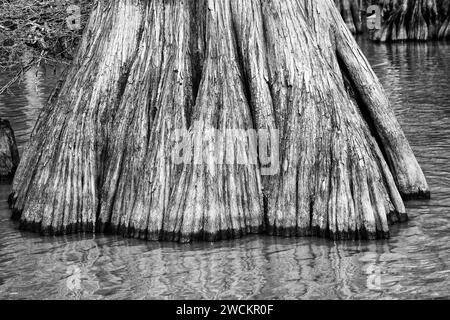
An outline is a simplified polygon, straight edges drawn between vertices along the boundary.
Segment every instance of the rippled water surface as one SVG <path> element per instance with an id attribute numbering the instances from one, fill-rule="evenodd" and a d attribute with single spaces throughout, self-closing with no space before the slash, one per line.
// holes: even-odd
<path id="1" fill-rule="evenodd" d="M 5 202 L 10 186 L 0 185 L 0 299 L 24 298 L 51 299 L 71 298 L 108 299 L 194 298 L 243 299 L 283 298 L 288 299 L 315 299 L 319 298 L 346 299 L 378 298 L 383 299 L 412 298 L 450 298 L 450 44 L 410 44 L 378 45 L 362 41 L 362 46 L 388 93 L 402 125 L 432 188 L 433 199 L 429 201 L 412 201 L 407 204 L 410 221 L 392 228 L 391 240 L 372 242 L 335 242 L 318 239 L 288 239 L 257 236 L 240 240 L 209 244 L 182 245 L 146 242 L 111 236 L 74 236 L 47 238 L 18 231 L 15 224 L 9 220 L 10 213 Z M 31 71 L 24 81 L 13 89 L 11 94 L 0 97 L 0 116 L 11 120 L 22 149 L 41 106 L 56 81 L 52 70 Z M 0 86 L 8 80 L 0 75 Z"/>

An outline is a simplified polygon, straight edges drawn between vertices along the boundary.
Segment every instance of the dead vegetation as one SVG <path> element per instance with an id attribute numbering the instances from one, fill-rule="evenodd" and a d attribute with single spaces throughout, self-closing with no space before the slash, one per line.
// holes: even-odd
<path id="1" fill-rule="evenodd" d="M 0 71 L 10 75 L 11 81 L 7 84 L 10 85 L 19 79 L 27 70 L 43 62 L 48 64 L 67 63 L 72 59 L 94 2 L 86 0 L 0 0 Z M 0 89 L 0 94 L 6 91 L 7 85 Z"/>

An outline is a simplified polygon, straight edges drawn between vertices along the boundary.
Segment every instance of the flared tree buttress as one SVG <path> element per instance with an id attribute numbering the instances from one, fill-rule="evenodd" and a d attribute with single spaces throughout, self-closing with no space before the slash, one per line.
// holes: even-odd
<path id="1" fill-rule="evenodd" d="M 174 0 L 121 0 L 112 2 L 100 0 L 92 14 L 74 63 L 40 115 L 14 181 L 11 205 L 23 228 L 49 234 L 62 234 L 84 231 L 112 232 L 145 239 L 189 242 L 195 240 L 212 241 L 263 232 L 287 236 L 324 236 L 336 239 L 386 238 L 389 234 L 389 223 L 407 219 L 402 197 L 430 196 L 426 180 L 403 133 L 381 85 L 339 14 L 333 1 L 235 0 L 184 1 Z M 275 173 L 268 175 L 259 161 L 250 161 L 251 147 L 249 131 L 276 133 L 279 156 Z M 194 145 L 189 145 L 184 162 L 176 161 L 178 140 L 187 136 L 189 141 L 201 140 L 220 148 L 207 154 L 199 163 Z M 230 131 L 243 133 L 239 137 L 216 134 Z M 247 161 L 228 162 L 238 157 Z"/>

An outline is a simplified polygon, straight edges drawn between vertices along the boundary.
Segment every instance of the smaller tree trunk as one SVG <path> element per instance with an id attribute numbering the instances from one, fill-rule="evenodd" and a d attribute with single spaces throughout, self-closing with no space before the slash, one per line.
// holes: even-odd
<path id="1" fill-rule="evenodd" d="M 450 14 L 449 16 L 450 10 L 450 1 L 448 0 L 441 0 L 441 2 L 438 9 L 441 14 L 441 22 L 438 34 L 438 39 L 441 40 L 446 40 L 450 39 Z"/>
<path id="2" fill-rule="evenodd" d="M 438 6 L 436 0 L 403 0 L 400 4 L 397 0 L 392 2 L 395 4 L 391 4 L 392 12 L 385 21 L 382 28 L 374 34 L 374 40 L 383 42 L 413 40 L 420 41 L 433 40 L 438 38 L 440 22 Z"/>
<path id="3" fill-rule="evenodd" d="M 335 0 L 336 5 L 342 16 L 346 24 L 349 29 L 353 34 L 357 34 L 362 33 L 362 26 L 360 10 L 360 3 L 359 5 L 360 0 Z"/>
<path id="4" fill-rule="evenodd" d="M 0 181 L 7 181 L 13 178 L 19 163 L 19 154 L 16 143 L 13 129 L 12 129 L 8 120 L 0 119 Z"/>

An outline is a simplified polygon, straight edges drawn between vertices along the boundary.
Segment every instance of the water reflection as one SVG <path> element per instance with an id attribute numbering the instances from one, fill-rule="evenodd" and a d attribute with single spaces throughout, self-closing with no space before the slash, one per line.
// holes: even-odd
<path id="1" fill-rule="evenodd" d="M 0 96 L 0 117 L 5 118 L 9 120 L 15 132 L 16 140 L 19 147 L 19 152 L 21 152 L 33 128 L 40 111 L 48 96 L 56 85 L 58 79 L 64 67 L 42 66 L 33 69 L 26 73 L 23 79 L 10 88 L 7 93 Z M 9 78 L 0 74 L 0 88 L 8 83 Z"/>
<path id="2" fill-rule="evenodd" d="M 40 238 L 34 235 L 9 232 L 9 236 L 2 245 L 2 258 L 0 262 L 3 270 L 0 295 L 4 298 L 23 296 L 30 298 L 64 298 L 163 299 L 185 298 L 192 299 L 278 299 L 356 298 L 390 298 L 430 296 L 445 296 L 448 292 L 448 254 L 427 247 L 419 248 L 412 244 L 405 246 L 385 241 L 373 243 L 330 243 L 326 241 L 310 239 L 301 239 L 295 242 L 289 239 L 258 237 L 212 245 L 208 244 L 185 245 L 150 243 L 113 237 L 81 237 L 75 236 L 51 239 Z"/>
<path id="3" fill-rule="evenodd" d="M 449 88 L 450 66 L 446 64 L 450 53 L 450 44 L 412 44 L 376 45 L 363 41 L 362 46 L 387 91 L 407 136 L 428 178 L 433 194 L 432 201 L 414 201 L 407 203 L 411 221 L 393 228 L 391 240 L 372 242 L 334 242 L 317 239 L 289 239 L 265 237 L 254 237 L 221 243 L 184 245 L 138 241 L 112 236 L 72 236 L 53 238 L 44 238 L 34 234 L 19 232 L 10 218 L 5 201 L 0 201 L 0 299 L 25 298 L 52 299 L 185 299 L 316 299 L 320 298 L 351 299 L 448 298 L 450 294 L 450 146 L 450 92 Z M 57 75 L 40 70 L 30 75 L 7 96 L 0 97 L 0 116 L 10 119 L 18 137 L 19 144 L 23 147 L 39 110 L 56 81 Z M 0 198 L 6 199 L 10 186 L 0 186 Z M 7 80 L 0 77 L 0 84 Z"/>

